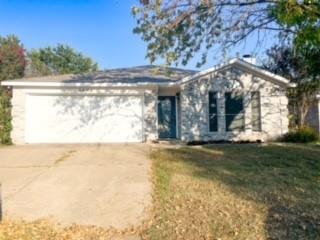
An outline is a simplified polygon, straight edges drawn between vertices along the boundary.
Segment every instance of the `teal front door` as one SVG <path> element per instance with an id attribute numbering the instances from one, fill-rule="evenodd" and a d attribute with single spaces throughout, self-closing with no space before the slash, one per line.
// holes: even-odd
<path id="1" fill-rule="evenodd" d="M 159 138 L 176 138 L 176 97 L 174 96 L 162 96 L 158 98 L 158 130 Z"/>

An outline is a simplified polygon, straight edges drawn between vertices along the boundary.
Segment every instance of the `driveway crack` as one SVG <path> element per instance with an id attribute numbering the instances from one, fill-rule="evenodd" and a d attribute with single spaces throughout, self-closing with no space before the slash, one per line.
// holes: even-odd
<path id="1" fill-rule="evenodd" d="M 54 165 L 57 165 L 65 161 L 71 157 L 76 151 L 77 150 L 71 150 L 69 151 L 56 160 L 55 159 Z"/>
<path id="2" fill-rule="evenodd" d="M 17 190 L 13 193 L 3 198 L 3 200 L 8 200 L 15 196 L 15 195 L 23 190 L 27 187 L 33 182 L 50 169 L 52 168 L 50 167 L 48 167 L 38 174 L 30 179 L 30 180 Z"/>
<path id="3" fill-rule="evenodd" d="M 61 162 L 65 161 L 73 155 L 76 151 L 75 150 L 71 150 L 69 151 L 56 160 L 55 161 L 53 165 L 35 166 L 30 166 L 22 167 L 24 166 L 12 167 L 13 168 L 28 168 L 37 167 L 41 168 L 41 167 L 45 168 L 45 169 L 33 177 L 26 183 L 21 187 L 13 193 L 12 193 L 4 198 L 2 199 L 4 200 L 8 200 L 15 196 L 17 194 L 22 191 L 26 188 L 42 175 L 47 172 L 51 169 L 58 166 Z"/>

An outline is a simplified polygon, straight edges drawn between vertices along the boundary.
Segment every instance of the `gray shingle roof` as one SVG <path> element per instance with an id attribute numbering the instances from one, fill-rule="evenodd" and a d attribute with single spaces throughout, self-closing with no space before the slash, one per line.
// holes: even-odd
<path id="1" fill-rule="evenodd" d="M 163 67 L 159 66 L 148 65 L 146 66 L 142 66 L 127 68 L 112 69 L 108 70 L 91 73 L 74 75 L 72 74 L 64 75 L 60 75 L 40 77 L 33 77 L 21 79 L 11 80 L 10 82 L 18 81 L 35 82 L 50 82 L 73 83 L 127 83 L 131 84 L 138 83 L 169 83 L 174 82 L 188 76 L 194 75 L 197 71 L 180 69 L 176 68 Z"/>

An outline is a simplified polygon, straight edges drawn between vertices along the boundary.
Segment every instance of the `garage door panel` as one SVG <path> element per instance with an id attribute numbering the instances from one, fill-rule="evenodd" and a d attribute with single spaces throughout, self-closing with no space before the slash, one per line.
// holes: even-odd
<path id="1" fill-rule="evenodd" d="M 34 95 L 27 96 L 26 142 L 33 143 L 86 143 L 109 142 L 142 142 L 142 98 L 139 96 L 56 96 Z"/>

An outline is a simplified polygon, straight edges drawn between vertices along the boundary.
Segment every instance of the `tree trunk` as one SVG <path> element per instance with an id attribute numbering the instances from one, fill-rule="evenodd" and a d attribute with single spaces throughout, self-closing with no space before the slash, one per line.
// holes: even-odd
<path id="1" fill-rule="evenodd" d="M 310 107 L 310 103 L 311 99 L 308 98 L 310 97 L 306 95 L 309 93 L 303 93 L 300 99 L 301 102 L 298 102 L 297 107 L 298 107 L 299 117 L 298 123 L 299 127 L 304 126 L 306 122 L 306 118 Z"/>

